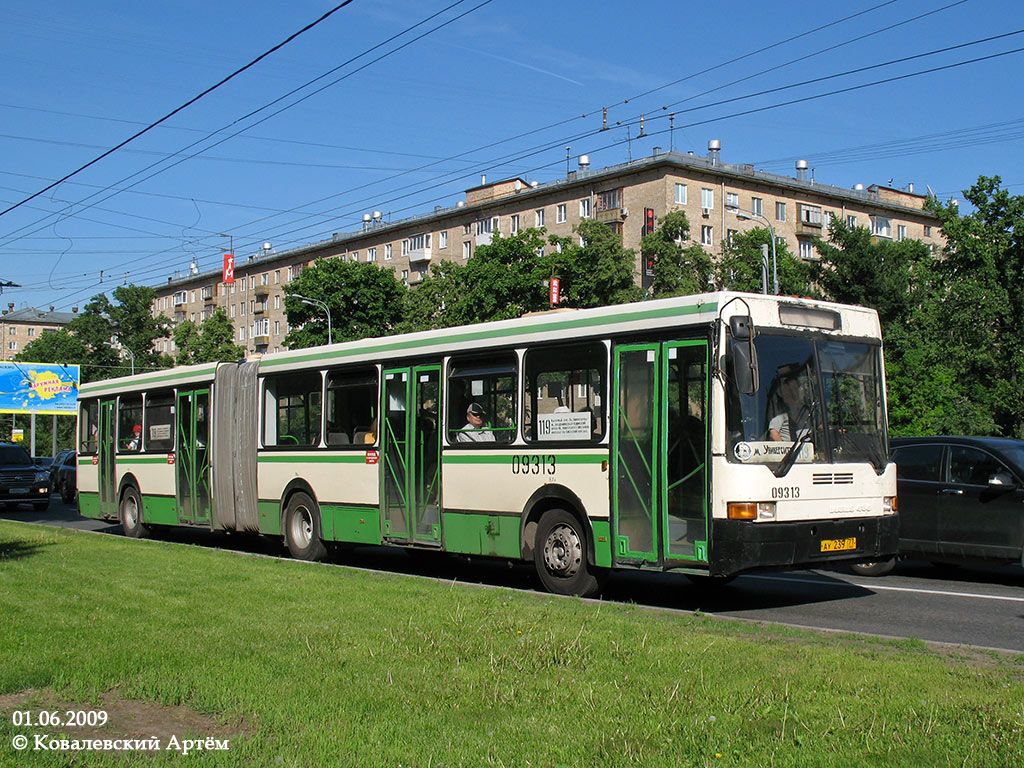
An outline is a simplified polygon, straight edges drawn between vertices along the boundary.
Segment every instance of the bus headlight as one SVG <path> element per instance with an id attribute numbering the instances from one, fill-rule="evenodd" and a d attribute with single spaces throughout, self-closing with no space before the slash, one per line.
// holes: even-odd
<path id="1" fill-rule="evenodd" d="M 727 504 L 727 515 L 728 519 L 739 520 L 774 520 L 776 517 L 776 506 L 774 502 L 732 502 Z"/>
<path id="2" fill-rule="evenodd" d="M 898 510 L 898 500 L 896 496 L 890 496 L 888 497 L 883 497 L 882 502 L 882 506 L 883 514 L 895 514 Z"/>

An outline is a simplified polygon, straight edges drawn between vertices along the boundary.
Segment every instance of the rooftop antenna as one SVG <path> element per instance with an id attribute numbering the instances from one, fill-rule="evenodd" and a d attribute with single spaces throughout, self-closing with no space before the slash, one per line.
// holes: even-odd
<path id="1" fill-rule="evenodd" d="M 566 146 L 566 174 L 568 179 L 570 171 L 571 146 Z"/>
<path id="2" fill-rule="evenodd" d="M 670 113 L 669 117 L 670 125 L 670 152 L 674 151 L 674 113 Z"/>

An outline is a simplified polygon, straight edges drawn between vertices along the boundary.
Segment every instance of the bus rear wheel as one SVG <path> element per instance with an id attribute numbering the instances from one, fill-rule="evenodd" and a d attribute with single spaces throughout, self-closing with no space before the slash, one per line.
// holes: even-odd
<path id="1" fill-rule="evenodd" d="M 578 519 L 563 509 L 553 509 L 544 513 L 538 527 L 534 553 L 535 566 L 543 586 L 552 593 L 588 597 L 597 595 L 600 590 L 600 582 L 587 563 L 586 535 Z"/>
<path id="2" fill-rule="evenodd" d="M 290 553 L 296 559 L 311 561 L 321 561 L 327 556 L 327 550 L 322 540 L 319 510 L 315 501 L 305 492 L 294 493 L 289 500 L 285 515 L 285 540 Z"/>
<path id="3" fill-rule="evenodd" d="M 140 494 L 136 488 L 129 486 L 123 493 L 120 504 L 120 517 L 123 530 L 125 535 L 132 538 L 147 538 L 150 534 L 150 528 L 142 522 L 142 502 Z"/>

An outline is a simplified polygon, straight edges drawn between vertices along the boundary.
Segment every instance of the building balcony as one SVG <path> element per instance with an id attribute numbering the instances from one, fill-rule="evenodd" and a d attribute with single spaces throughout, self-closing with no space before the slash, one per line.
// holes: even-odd
<path id="1" fill-rule="evenodd" d="M 253 290 L 257 298 L 262 296 L 264 297 L 269 295 L 271 291 L 270 286 L 262 285 L 256 286 Z"/>
<path id="2" fill-rule="evenodd" d="M 823 227 L 821 223 L 813 223 L 801 221 L 797 221 L 795 225 L 795 230 L 797 235 L 813 236 L 818 237 L 822 235 Z"/>
<path id="3" fill-rule="evenodd" d="M 609 209 L 596 211 L 595 216 L 595 220 L 603 223 L 616 222 L 620 222 L 624 220 L 625 216 L 625 211 L 621 208 L 613 208 Z"/>
<path id="4" fill-rule="evenodd" d="M 486 246 L 491 244 L 493 240 L 493 233 L 488 232 L 475 235 L 475 247 L 478 247 L 482 245 Z"/>
<path id="5" fill-rule="evenodd" d="M 417 263 L 430 262 L 432 257 L 431 248 L 429 247 L 425 247 L 423 248 L 415 249 L 408 251 L 408 257 L 410 264 Z"/>
<path id="6" fill-rule="evenodd" d="M 265 334 L 257 334 L 252 336 L 252 341 L 255 346 L 265 346 L 269 345 L 270 341 L 270 337 L 269 333 Z"/>

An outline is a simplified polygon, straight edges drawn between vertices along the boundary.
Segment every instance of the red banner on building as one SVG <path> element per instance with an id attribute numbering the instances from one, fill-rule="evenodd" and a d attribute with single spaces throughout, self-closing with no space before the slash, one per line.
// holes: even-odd
<path id="1" fill-rule="evenodd" d="M 560 298 L 560 279 L 556 277 L 552 277 L 550 281 L 550 293 L 549 300 L 552 305 L 558 305 Z"/>
<path id="2" fill-rule="evenodd" d="M 234 281 L 234 255 L 230 253 L 224 253 L 223 270 L 223 282 L 231 285 Z"/>

